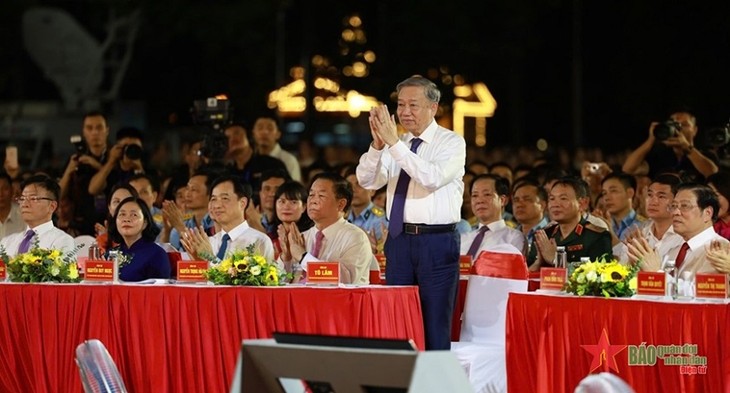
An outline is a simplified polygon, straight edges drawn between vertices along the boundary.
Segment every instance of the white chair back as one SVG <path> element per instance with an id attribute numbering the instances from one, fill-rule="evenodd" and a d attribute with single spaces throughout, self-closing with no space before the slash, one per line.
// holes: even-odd
<path id="1" fill-rule="evenodd" d="M 76 362 L 79 369 L 83 387 L 85 393 L 126 393 L 127 390 L 115 364 L 102 342 L 96 339 L 92 339 L 78 345 L 76 349 Z"/>
<path id="2" fill-rule="evenodd" d="M 74 241 L 76 246 L 83 245 L 77 252 L 77 257 L 84 257 L 88 256 L 88 252 L 89 248 L 96 240 L 93 236 L 87 235 L 80 235 L 76 237 L 75 236 Z"/>
<path id="3" fill-rule="evenodd" d="M 471 342 L 504 346 L 505 342 L 506 308 L 509 292 L 527 292 L 528 280 L 519 280 L 471 275 L 469 279 L 466 297 L 460 338 L 461 342 Z"/>

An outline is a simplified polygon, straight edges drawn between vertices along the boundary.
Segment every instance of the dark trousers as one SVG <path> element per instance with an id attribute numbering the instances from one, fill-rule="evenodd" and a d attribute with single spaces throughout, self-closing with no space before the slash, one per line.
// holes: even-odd
<path id="1" fill-rule="evenodd" d="M 396 238 L 388 237 L 384 249 L 386 260 L 386 285 L 418 285 L 423 315 L 427 350 L 450 350 L 452 315 L 458 288 L 459 272 L 460 237 L 457 231 L 443 233 L 413 235 L 402 233 Z"/>

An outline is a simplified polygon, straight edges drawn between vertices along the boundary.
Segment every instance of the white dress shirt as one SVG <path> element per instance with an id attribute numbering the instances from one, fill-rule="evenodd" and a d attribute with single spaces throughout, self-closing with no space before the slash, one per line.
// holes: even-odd
<path id="1" fill-rule="evenodd" d="M 274 147 L 269 156 L 275 157 L 283 162 L 291 178 L 296 181 L 301 182 L 301 172 L 300 165 L 297 159 L 294 155 L 287 151 L 281 148 L 281 146 L 277 143 Z"/>
<path id="2" fill-rule="evenodd" d="M 525 237 L 522 232 L 511 228 L 507 226 L 504 220 L 499 220 L 485 225 L 490 229 L 484 233 L 484 237 L 479 248 L 476 253 L 477 258 L 481 252 L 485 250 L 501 244 L 511 244 L 524 255 L 526 244 Z M 480 223 L 476 229 L 461 235 L 461 246 L 460 255 L 467 255 L 472 243 L 479 231 L 484 225 Z"/>
<path id="3" fill-rule="evenodd" d="M 403 134 L 397 143 L 390 147 L 377 150 L 371 146 L 366 153 L 361 156 L 356 172 L 359 184 L 366 189 L 375 190 L 387 184 L 387 213 L 390 220 L 391 206 L 401 168 L 410 175 L 411 181 L 407 192 L 404 210 L 404 223 L 443 224 L 459 223 L 464 187 L 462 177 L 465 171 L 466 146 L 464 138 L 452 131 L 438 125 L 434 119 L 419 137 L 424 142 L 419 146 L 417 154 L 410 151 L 410 141 L 415 137 L 410 133 Z"/>
<path id="4" fill-rule="evenodd" d="M 318 257 L 314 257 L 309 251 L 314 249 L 316 234 L 319 230 L 315 226 L 302 233 L 305 239 L 307 252 L 301 262 L 302 268 L 306 271 L 306 266 L 308 262 L 320 261 L 339 262 L 342 269 L 347 270 L 341 274 L 342 283 L 363 284 L 369 284 L 369 272 L 373 256 L 368 237 L 362 229 L 348 222 L 344 218 L 340 219 L 322 231 L 324 235 Z"/>
<path id="5" fill-rule="evenodd" d="M 26 225 L 22 218 L 19 205 L 15 203 L 11 203 L 11 208 L 7 217 L 4 222 L 0 222 L 0 239 L 11 234 L 21 232 L 25 232 Z"/>
<path id="6" fill-rule="evenodd" d="M 671 251 L 676 249 L 675 256 L 684 241 L 683 238 L 674 231 L 671 225 L 659 240 L 653 233 L 653 227 L 654 225 L 652 220 L 646 220 L 641 228 L 641 235 L 647 240 L 650 247 L 654 249 L 662 262 L 662 269 L 665 258 L 664 257 L 670 254 Z M 628 248 L 623 242 L 620 242 L 613 247 L 613 255 L 618 259 L 620 263 L 625 264 L 629 263 Z"/>
<path id="7" fill-rule="evenodd" d="M 687 252 L 683 263 L 680 268 L 678 273 L 680 278 L 685 278 L 687 272 L 691 276 L 697 273 L 718 273 L 706 258 L 706 248 L 710 245 L 711 241 L 716 240 L 726 244 L 728 240 L 717 234 L 712 226 L 706 229 L 687 241 L 689 248 Z M 679 251 L 683 242 L 678 246 L 669 252 L 669 260 L 676 260 Z"/>
<path id="8" fill-rule="evenodd" d="M 34 228 L 26 228 L 20 232 L 9 235 L 0 240 L 0 244 L 4 247 L 9 257 L 17 256 L 19 247 L 28 229 L 32 229 L 36 233 L 30 244 L 30 248 L 32 248 L 36 239 L 38 240 L 38 247 L 46 249 L 54 249 L 59 250 L 63 253 L 67 253 L 73 251 L 75 247 L 75 243 L 73 238 L 65 232 L 55 227 L 51 220 Z"/>
<path id="9" fill-rule="evenodd" d="M 272 241 L 267 235 L 257 230 L 250 227 L 246 220 L 228 232 L 222 230 L 217 232 L 214 236 L 208 237 L 215 255 L 217 254 L 222 244 L 222 236 L 227 233 L 230 237 L 226 250 L 226 255 L 236 250 L 245 250 L 251 244 L 255 244 L 254 252 L 261 254 L 268 262 L 273 262 L 274 258 L 274 250 Z"/>

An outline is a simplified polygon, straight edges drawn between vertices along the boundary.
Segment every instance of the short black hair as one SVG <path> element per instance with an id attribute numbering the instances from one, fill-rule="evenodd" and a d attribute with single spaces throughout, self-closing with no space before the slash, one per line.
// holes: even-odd
<path id="1" fill-rule="evenodd" d="M 566 176 L 560 178 L 553 184 L 552 188 L 558 185 L 561 185 L 570 187 L 574 190 L 577 199 L 589 197 L 589 189 L 588 184 L 584 180 L 574 176 Z"/>
<path id="2" fill-rule="evenodd" d="M 602 179 L 601 184 L 602 186 L 607 180 L 615 179 L 619 181 L 625 189 L 631 188 L 636 191 L 637 187 L 637 183 L 636 178 L 632 175 L 626 173 L 620 172 L 612 172 L 607 175 Z"/>
<path id="3" fill-rule="evenodd" d="M 108 120 L 106 115 L 100 111 L 97 110 L 91 111 L 85 113 L 83 117 L 83 121 L 90 117 L 102 117 L 106 125 L 108 126 Z"/>
<path id="4" fill-rule="evenodd" d="M 677 174 L 671 173 L 661 173 L 653 177 L 650 184 L 657 183 L 670 186 L 672 195 L 676 195 L 678 185 L 681 184 L 681 179 Z"/>
<path id="5" fill-rule="evenodd" d="M 128 183 L 119 183 L 115 185 L 114 185 L 108 195 L 107 194 L 106 204 L 107 208 L 110 205 L 112 196 L 117 190 L 121 189 L 125 189 L 130 192 L 131 195 L 135 197 L 139 197 L 139 195 L 136 189 Z M 114 213 L 111 213 L 111 215 L 115 215 L 115 211 Z"/>
<path id="6" fill-rule="evenodd" d="M 246 209 L 251 201 L 252 195 L 252 189 L 250 185 L 242 183 L 239 178 L 233 175 L 227 174 L 218 177 L 210 183 L 210 187 L 208 191 L 208 195 L 211 196 L 212 195 L 212 191 L 216 186 L 226 182 L 231 182 L 233 186 L 234 192 L 239 199 L 243 197 L 247 198 Z"/>
<path id="7" fill-rule="evenodd" d="M 509 196 L 509 190 L 510 188 L 508 180 L 498 175 L 492 174 L 481 174 L 474 177 L 471 182 L 469 189 L 470 194 L 473 190 L 474 184 L 478 181 L 486 179 L 491 179 L 494 181 L 495 189 L 496 193 L 501 196 Z"/>
<path id="8" fill-rule="evenodd" d="M 152 215 L 146 203 L 138 197 L 133 196 L 124 199 L 119 204 L 114 214 L 113 219 L 115 225 L 110 225 L 109 232 L 110 238 L 116 242 L 121 244 L 124 241 L 116 226 L 116 221 L 121 207 L 129 203 L 136 203 L 140 208 L 142 212 L 144 221 L 147 223 L 146 227 L 141 231 L 142 239 L 148 242 L 154 242 L 160 232 L 160 230 L 155 223 Z"/>
<path id="9" fill-rule="evenodd" d="M 289 175 L 288 171 L 283 169 L 278 168 L 276 169 L 272 169 L 264 170 L 261 175 L 260 182 L 261 183 L 272 178 L 279 178 L 283 179 L 287 181 L 291 180 L 291 176 Z"/>
<path id="10" fill-rule="evenodd" d="M 27 186 L 34 185 L 39 186 L 49 192 L 54 201 L 59 201 L 60 197 L 60 187 L 57 181 L 53 179 L 46 175 L 33 175 L 22 181 L 21 186 L 21 190 L 25 189 Z"/>
<path id="11" fill-rule="evenodd" d="M 547 191 L 537 181 L 530 179 L 521 179 L 516 182 L 512 190 L 512 194 L 514 195 L 518 189 L 531 186 L 536 188 L 538 198 L 542 201 L 547 201 L 548 199 Z"/>
<path id="12" fill-rule="evenodd" d="M 143 142 L 144 140 L 143 133 L 140 129 L 133 127 L 124 127 L 119 129 L 116 133 L 116 141 L 119 141 L 125 138 L 136 138 Z"/>
<path id="13" fill-rule="evenodd" d="M 158 192 L 160 191 L 160 184 L 156 176 L 150 175 L 152 174 L 142 173 L 137 173 L 139 174 L 134 174 L 127 182 L 131 184 L 131 182 L 137 180 L 142 179 L 146 179 L 150 184 L 153 190 L 153 191 Z"/>
<path id="14" fill-rule="evenodd" d="M 312 185 L 316 180 L 322 179 L 332 181 L 336 198 L 346 200 L 346 204 L 343 211 L 346 212 L 349 210 L 353 196 L 353 190 L 352 186 L 345 178 L 340 175 L 336 173 L 330 172 L 324 172 L 317 174 L 311 181 Z"/>

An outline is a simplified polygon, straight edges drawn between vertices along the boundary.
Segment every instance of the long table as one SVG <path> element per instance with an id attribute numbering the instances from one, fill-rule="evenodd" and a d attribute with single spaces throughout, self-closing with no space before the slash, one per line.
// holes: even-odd
<path id="1" fill-rule="evenodd" d="M 228 390 L 242 339 L 270 338 L 273 331 L 395 339 L 413 339 L 420 349 L 424 348 L 423 322 L 417 287 L 367 287 L 345 288 L 280 287 L 272 288 L 156 285 L 138 285 L 0 284 L 0 392 L 81 392 L 80 378 L 74 359 L 76 346 L 87 339 L 96 338 L 103 342 L 114 359 L 129 390 L 136 392 L 223 392 Z"/>
<path id="2" fill-rule="evenodd" d="M 591 372 L 609 371 L 621 377 L 638 392 L 730 392 L 730 306 L 726 303 L 690 303 L 566 296 L 556 296 L 528 293 L 510 295 L 507 309 L 506 348 L 508 385 L 509 392 L 572 392 L 578 383 Z M 704 363 L 705 368 L 670 365 L 677 356 Z M 672 359 L 655 357 L 661 345 L 663 351 L 673 351 Z"/>

